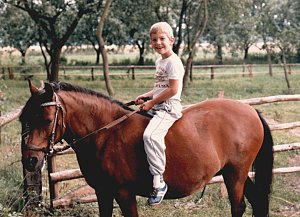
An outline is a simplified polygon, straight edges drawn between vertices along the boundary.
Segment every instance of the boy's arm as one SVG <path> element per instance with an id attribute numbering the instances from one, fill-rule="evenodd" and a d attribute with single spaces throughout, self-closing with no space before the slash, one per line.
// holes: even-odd
<path id="1" fill-rule="evenodd" d="M 147 111 L 151 109 L 153 106 L 162 102 L 169 99 L 176 94 L 178 90 L 179 80 L 175 79 L 170 79 L 169 82 L 169 87 L 166 89 L 160 94 L 156 97 L 148 101 L 143 103 L 140 108 L 143 110 Z M 153 97 L 153 94 L 152 95 Z"/>

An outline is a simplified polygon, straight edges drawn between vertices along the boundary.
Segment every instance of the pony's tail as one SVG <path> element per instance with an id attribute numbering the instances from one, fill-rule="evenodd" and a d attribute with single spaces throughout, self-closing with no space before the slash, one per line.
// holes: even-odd
<path id="1" fill-rule="evenodd" d="M 254 186 L 256 194 L 255 205 L 253 209 L 253 213 L 255 217 L 264 217 L 269 216 L 269 195 L 271 191 L 273 162 L 274 161 L 273 152 L 273 140 L 269 126 L 259 112 L 257 111 L 259 117 L 262 123 L 264 130 L 264 138 L 262 146 L 258 153 L 253 165 L 253 168 L 255 172 L 255 179 L 254 177 L 255 186 Z"/>

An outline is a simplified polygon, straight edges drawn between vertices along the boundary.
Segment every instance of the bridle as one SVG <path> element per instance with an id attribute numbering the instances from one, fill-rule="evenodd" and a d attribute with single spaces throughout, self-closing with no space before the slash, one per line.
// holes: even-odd
<path id="1" fill-rule="evenodd" d="M 58 117 L 60 110 L 62 114 L 62 128 L 66 128 L 66 126 L 64 122 L 64 110 L 61 103 L 60 102 L 57 94 L 54 92 L 55 101 L 43 103 L 39 106 L 43 107 L 54 106 L 56 107 L 55 116 L 53 123 L 52 131 L 51 132 L 51 136 L 48 142 L 48 143 L 47 147 L 39 147 L 35 145 L 31 144 L 26 144 L 25 149 L 35 151 L 39 151 L 43 152 L 46 156 L 53 154 L 55 152 L 57 152 L 54 147 L 55 143 L 55 138 L 56 132 L 58 125 Z M 24 134 L 21 136 L 24 136 L 25 132 Z M 65 151 L 67 149 L 66 147 Z"/>

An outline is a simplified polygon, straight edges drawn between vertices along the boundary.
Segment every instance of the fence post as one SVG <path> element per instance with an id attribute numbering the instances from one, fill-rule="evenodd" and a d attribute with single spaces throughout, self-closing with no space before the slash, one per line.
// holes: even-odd
<path id="1" fill-rule="evenodd" d="M 12 79 L 10 80 L 14 79 L 14 72 L 12 68 L 10 67 L 8 67 L 8 71 L 9 79 Z"/>
<path id="2" fill-rule="evenodd" d="M 190 73 L 190 80 L 192 83 L 193 79 L 193 63 L 191 64 Z"/>
<path id="3" fill-rule="evenodd" d="M 67 78 L 65 69 L 64 65 L 62 66 L 64 77 L 65 80 Z"/>
<path id="4" fill-rule="evenodd" d="M 24 186 L 23 195 L 26 204 L 25 209 L 24 216 L 29 217 L 36 216 L 36 209 L 41 206 L 42 196 L 42 179 L 41 170 L 40 170 L 33 172 L 29 172 L 23 167 Z"/>
<path id="5" fill-rule="evenodd" d="M 252 65 L 250 65 L 252 64 L 248 65 L 249 77 L 253 77 L 252 69 Z"/>
<path id="6" fill-rule="evenodd" d="M 94 75 L 94 68 L 92 66 L 91 73 L 92 81 L 94 81 L 95 80 Z"/>
<path id="7" fill-rule="evenodd" d="M 56 156 L 54 155 L 52 156 L 48 156 L 47 160 L 48 172 L 49 187 L 50 199 L 50 209 L 51 211 L 54 207 L 53 206 L 53 200 L 57 198 L 58 198 L 58 185 L 57 183 L 52 181 L 50 175 L 50 173 L 56 172 L 57 171 L 56 160 Z"/>
<path id="8" fill-rule="evenodd" d="M 134 66 L 132 66 L 132 80 L 135 80 L 135 75 Z"/>
<path id="9" fill-rule="evenodd" d="M 214 79 L 214 67 L 213 66 L 209 67 L 211 68 L 211 79 Z"/>
<path id="10" fill-rule="evenodd" d="M 1 144 L 1 128 L 2 128 L 0 124 L 0 146 Z M 0 118 L 1 116 L 1 109 L 0 111 Z M 1 90 L 0 92 L 1 94 Z M 0 97 L 1 99 L 1 95 Z"/>
<path id="11" fill-rule="evenodd" d="M 5 81 L 5 69 L 6 68 L 2 67 L 2 77 Z"/>
<path id="12" fill-rule="evenodd" d="M 292 73 L 291 66 L 292 65 L 288 64 L 288 74 L 291 75 Z"/>
<path id="13" fill-rule="evenodd" d="M 129 67 L 126 73 L 127 73 L 127 78 L 129 78 L 131 67 Z"/>

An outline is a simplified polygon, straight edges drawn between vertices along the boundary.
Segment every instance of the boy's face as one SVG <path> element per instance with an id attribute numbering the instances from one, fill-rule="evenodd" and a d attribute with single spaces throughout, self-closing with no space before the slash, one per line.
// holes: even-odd
<path id="1" fill-rule="evenodd" d="M 170 37 L 165 33 L 161 31 L 158 31 L 154 33 L 151 33 L 150 38 L 151 47 L 164 58 L 165 58 L 169 57 L 172 53 L 172 46 L 174 42 L 174 37 Z"/>

